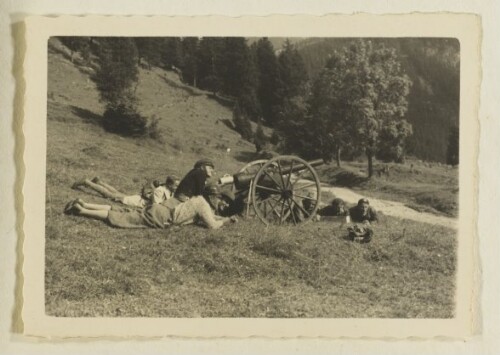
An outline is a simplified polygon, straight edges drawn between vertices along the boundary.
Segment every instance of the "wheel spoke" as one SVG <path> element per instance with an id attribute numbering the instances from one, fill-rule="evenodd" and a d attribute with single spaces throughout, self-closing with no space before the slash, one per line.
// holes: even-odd
<path id="1" fill-rule="evenodd" d="M 290 200 L 288 200 L 289 208 L 289 210 L 292 216 L 293 221 L 296 226 L 297 222 L 294 210 L 293 209 L 292 204 Z"/>
<path id="2" fill-rule="evenodd" d="M 293 199 L 293 196 L 291 199 L 296 206 L 299 207 L 300 210 L 307 216 L 311 215 L 300 205 L 300 204 L 295 201 L 295 199 Z"/>
<path id="3" fill-rule="evenodd" d="M 304 199 L 312 200 L 313 201 L 317 201 L 315 200 L 317 199 L 312 197 L 299 195 L 294 193 L 294 196 L 297 197 Z"/>
<path id="4" fill-rule="evenodd" d="M 291 213 L 291 209 L 289 207 L 285 214 L 283 218 L 284 222 L 286 222 L 289 217 Z"/>
<path id="5" fill-rule="evenodd" d="M 276 189 L 271 188 L 260 185 L 255 184 L 256 188 L 258 188 L 266 191 L 271 192 L 278 194 L 279 194 L 281 193 L 282 192 Z"/>
<path id="6" fill-rule="evenodd" d="M 267 199 L 267 201 L 271 199 L 275 201 L 276 202 L 273 206 L 270 201 L 269 204 L 275 213 L 278 217 L 279 218 L 281 219 L 281 215 L 276 211 L 276 207 L 280 201 L 281 200 L 275 200 L 271 198 L 269 199 Z"/>
<path id="7" fill-rule="evenodd" d="M 290 185 L 290 182 L 293 169 L 294 165 L 294 160 L 292 160 L 291 163 L 290 169 L 290 173 L 288 175 L 286 187 L 287 189 Z"/>
<path id="8" fill-rule="evenodd" d="M 268 177 L 272 179 L 276 186 L 277 187 L 280 189 L 280 193 L 282 191 L 281 187 L 279 183 L 279 182 L 276 181 L 274 177 L 265 170 L 264 171 L 264 172 Z"/>
<path id="9" fill-rule="evenodd" d="M 314 186 L 316 186 L 316 182 L 311 182 L 305 185 L 297 187 L 294 186 L 297 182 L 292 186 L 295 191 L 300 190 Z"/>
<path id="10" fill-rule="evenodd" d="M 283 189 L 287 187 L 285 187 L 285 182 L 283 178 L 283 173 L 281 167 L 280 161 L 278 160 L 277 162 L 278 170 L 282 184 Z"/>
<path id="11" fill-rule="evenodd" d="M 280 216 L 280 223 L 281 225 L 284 221 L 283 215 L 285 204 L 285 200 L 282 201 Z"/>
<path id="12" fill-rule="evenodd" d="M 271 208 L 271 212 L 273 212 L 280 218 L 281 218 L 280 214 L 277 212 L 276 207 L 279 202 L 280 202 L 281 198 L 278 200 L 275 199 L 274 196 L 272 196 L 264 200 L 262 200 L 256 201 L 257 208 L 259 206 L 265 205 L 264 206 L 264 213 L 267 219 L 268 215 L 266 207 L 267 206 L 269 206 Z M 273 201 L 275 202 L 274 206 L 271 201 Z"/>

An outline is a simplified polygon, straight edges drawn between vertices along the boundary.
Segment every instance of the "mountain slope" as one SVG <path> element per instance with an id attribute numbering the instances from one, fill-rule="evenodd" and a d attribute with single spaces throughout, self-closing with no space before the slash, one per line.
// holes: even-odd
<path id="1" fill-rule="evenodd" d="M 48 94 L 48 166 L 58 166 L 61 159 L 72 160 L 76 155 L 82 159 L 76 168 L 67 171 L 69 180 L 64 185 L 71 184 L 72 179 L 99 174 L 119 181 L 119 185 L 137 189 L 137 181 L 146 178 L 164 178 L 167 173 L 182 175 L 190 169 L 195 161 L 201 157 L 207 157 L 216 160 L 218 170 L 231 173 L 236 171 L 252 156 L 255 149 L 253 144 L 241 139 L 237 133 L 225 125 L 223 121 L 232 119 L 232 111 L 209 97 L 207 93 L 182 84 L 175 73 L 154 68 L 150 71 L 141 69 L 136 92 L 139 99 L 139 111 L 146 116 L 156 115 L 160 120 L 159 125 L 163 133 L 163 143 L 149 139 L 126 139 L 107 132 L 102 128 L 100 122 L 104 107 L 99 101 L 97 90 L 88 73 L 91 69 L 77 66 L 61 54 L 61 49 L 56 42 L 52 42 L 49 51 Z M 123 176 L 114 176 L 113 168 L 117 164 L 127 164 L 132 172 L 129 180 Z M 147 164 L 152 160 L 164 160 L 164 169 L 156 169 L 154 164 Z M 64 148 L 69 138 L 72 143 L 70 149 Z M 93 159 L 94 155 L 105 160 Z M 85 169 L 91 162 L 93 167 Z"/>

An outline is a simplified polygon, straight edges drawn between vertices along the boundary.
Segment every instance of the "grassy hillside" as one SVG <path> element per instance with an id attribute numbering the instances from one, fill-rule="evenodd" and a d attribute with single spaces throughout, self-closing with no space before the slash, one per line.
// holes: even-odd
<path id="1" fill-rule="evenodd" d="M 359 245 L 345 240 L 346 228 L 332 222 L 322 222 L 299 226 L 265 227 L 256 220 L 244 220 L 218 231 L 211 231 L 194 226 L 161 230 L 130 230 L 113 228 L 100 221 L 64 215 L 62 211 L 66 202 L 77 197 L 100 204 L 110 202 L 88 191 L 70 189 L 74 180 L 98 175 L 125 192 L 137 192 L 146 178 L 162 178 L 169 174 L 183 175 L 201 155 L 215 158 L 219 174 L 234 172 L 253 156 L 254 147 L 218 120 L 231 118 L 231 112 L 199 91 L 182 85 L 174 74 L 155 69 L 141 72 L 137 89 L 142 113 L 159 115 L 164 133 L 164 143 L 147 139 L 128 139 L 105 132 L 99 124 L 103 110 L 94 86 L 84 68 L 77 68 L 53 46 L 49 52 L 48 91 L 46 205 L 46 260 L 45 279 L 46 313 L 53 316 L 194 317 L 392 317 L 446 318 L 453 316 L 456 260 L 456 232 L 450 229 L 386 217 L 375 230 L 375 237 L 371 244 Z"/>

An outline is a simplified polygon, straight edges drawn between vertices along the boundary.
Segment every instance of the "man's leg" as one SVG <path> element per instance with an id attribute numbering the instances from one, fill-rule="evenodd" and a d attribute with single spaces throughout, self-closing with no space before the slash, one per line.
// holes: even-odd
<path id="1" fill-rule="evenodd" d="M 117 189 L 110 185 L 100 179 L 98 179 L 95 183 L 102 186 L 111 192 L 115 194 L 119 194 L 126 195 L 121 192 L 117 190 Z M 92 180 L 91 182 L 93 182 Z"/>
<path id="2" fill-rule="evenodd" d="M 90 210 L 103 211 L 107 211 L 111 210 L 111 206 L 109 205 L 95 204 L 84 202 L 83 200 L 79 199 L 78 199 L 76 203 L 76 204 L 81 206 L 85 209 Z"/>
<path id="3" fill-rule="evenodd" d="M 83 185 L 88 187 L 98 192 L 105 197 L 110 199 L 119 200 L 121 199 L 126 195 L 118 191 L 114 192 L 105 187 L 100 185 L 100 184 L 95 183 L 88 179 L 86 179 L 82 181 L 73 185 L 73 187 L 77 187 Z"/>
<path id="4" fill-rule="evenodd" d="M 75 208 L 77 212 L 76 214 L 82 216 L 96 219 L 101 220 L 106 220 L 108 217 L 108 211 L 110 210 L 96 210 L 88 209 L 84 207 L 80 204 L 75 204 Z"/>

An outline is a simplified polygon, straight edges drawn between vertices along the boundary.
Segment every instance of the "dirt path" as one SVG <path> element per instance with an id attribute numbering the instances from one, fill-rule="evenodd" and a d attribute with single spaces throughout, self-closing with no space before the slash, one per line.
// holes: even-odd
<path id="1" fill-rule="evenodd" d="M 405 219 L 408 219 L 420 222 L 439 225 L 450 228 L 457 229 L 457 219 L 431 214 L 432 213 L 419 212 L 410 208 L 399 202 L 378 199 L 370 197 L 370 205 L 379 211 L 387 215 Z M 349 203 L 354 204 L 361 198 L 366 196 L 358 194 L 347 188 L 334 187 L 323 185 L 321 189 L 324 191 L 329 191 L 338 197 Z"/>

